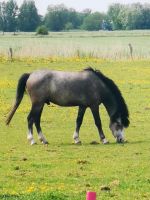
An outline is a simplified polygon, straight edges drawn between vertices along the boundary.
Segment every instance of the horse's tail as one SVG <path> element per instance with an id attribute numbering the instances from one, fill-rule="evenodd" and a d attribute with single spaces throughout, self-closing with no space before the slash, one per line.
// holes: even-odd
<path id="1" fill-rule="evenodd" d="M 6 125 L 9 125 L 10 122 L 17 109 L 21 102 L 23 98 L 25 90 L 26 84 L 27 81 L 30 75 L 31 74 L 26 73 L 24 74 L 20 77 L 20 78 L 18 82 L 16 94 L 16 97 L 15 102 L 6 120 Z"/>

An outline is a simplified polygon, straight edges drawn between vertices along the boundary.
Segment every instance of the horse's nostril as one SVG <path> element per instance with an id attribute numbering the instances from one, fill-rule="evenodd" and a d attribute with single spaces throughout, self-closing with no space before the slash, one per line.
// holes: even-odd
<path id="1" fill-rule="evenodd" d="M 123 141 L 123 139 L 122 138 L 118 138 L 117 141 L 118 143 L 122 143 Z"/>
<path id="2" fill-rule="evenodd" d="M 124 139 L 122 138 L 120 138 L 120 143 L 123 143 L 124 141 Z"/>

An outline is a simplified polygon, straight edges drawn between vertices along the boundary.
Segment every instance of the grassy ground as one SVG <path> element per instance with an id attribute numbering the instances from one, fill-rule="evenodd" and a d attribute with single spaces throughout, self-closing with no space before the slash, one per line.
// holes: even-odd
<path id="1" fill-rule="evenodd" d="M 150 53 L 149 49 L 150 43 L 149 36 L 150 38 L 150 31 L 113 31 L 115 32 L 107 31 L 101 31 L 97 32 L 69 32 L 49 33 L 49 35 L 44 37 L 36 36 L 35 33 L 29 34 L 22 34 L 20 33 L 14 36 L 9 34 L 4 35 L 0 35 L 0 54 L 8 55 L 8 51 L 10 47 L 12 48 L 15 56 L 23 57 L 28 56 L 37 57 L 50 56 L 75 57 L 73 56 L 86 57 L 92 57 L 107 58 L 116 60 L 125 59 L 129 59 L 130 57 L 129 43 L 132 44 L 133 50 L 133 57 L 137 59 L 150 59 Z"/>
<path id="2" fill-rule="evenodd" d="M 0 130 L 1 134 L 0 145 L 0 199 L 20 200 L 25 199 L 31 200 L 35 199 L 42 200 L 84 200 L 86 195 L 86 191 L 97 191 L 97 200 L 108 199 L 123 200 L 150 199 L 150 169 L 149 171 L 150 161 L 149 157 L 150 149 L 149 119 L 150 117 L 150 74 L 149 61 L 130 61 L 118 62 L 94 59 L 95 58 L 88 59 L 68 58 L 64 59 L 23 60 L 12 62 L 12 63 L 2 59 L 0 65 L 1 76 L 0 81 Z M 74 130 L 77 108 L 64 108 L 53 105 L 45 107 L 42 117 L 42 124 L 43 130 L 50 144 L 48 146 L 44 146 L 38 142 L 36 132 L 34 135 L 38 144 L 34 146 L 30 146 L 26 139 L 27 126 L 26 119 L 28 113 L 30 109 L 30 101 L 26 94 L 21 105 L 13 119 L 9 128 L 5 126 L 4 121 L 14 99 L 17 81 L 20 75 L 25 72 L 30 72 L 36 69 L 44 68 L 75 71 L 80 70 L 89 65 L 100 70 L 115 81 L 121 90 L 129 108 L 130 114 L 131 125 L 126 131 L 126 138 L 129 142 L 121 145 L 116 143 L 108 127 L 109 121 L 108 116 L 102 105 L 100 109 L 104 131 L 110 143 L 109 145 L 91 145 L 90 142 L 95 141 L 99 142 L 99 138 L 89 109 L 85 116 L 80 136 L 83 143 L 80 147 L 73 144 L 72 135 Z"/>

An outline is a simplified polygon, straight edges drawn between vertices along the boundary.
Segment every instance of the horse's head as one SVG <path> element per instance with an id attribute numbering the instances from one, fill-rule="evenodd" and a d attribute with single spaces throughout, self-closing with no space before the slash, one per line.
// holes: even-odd
<path id="1" fill-rule="evenodd" d="M 110 128 L 114 137 L 115 137 L 117 142 L 119 143 L 123 143 L 124 141 L 124 127 L 120 119 L 118 119 L 114 122 L 110 122 Z"/>

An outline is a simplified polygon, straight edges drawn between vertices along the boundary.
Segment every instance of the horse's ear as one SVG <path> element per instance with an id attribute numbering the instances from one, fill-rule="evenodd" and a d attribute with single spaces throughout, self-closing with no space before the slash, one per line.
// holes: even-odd
<path id="1" fill-rule="evenodd" d="M 123 124 L 126 129 L 129 125 L 130 123 L 130 122 L 128 118 L 124 119 L 123 120 Z"/>

